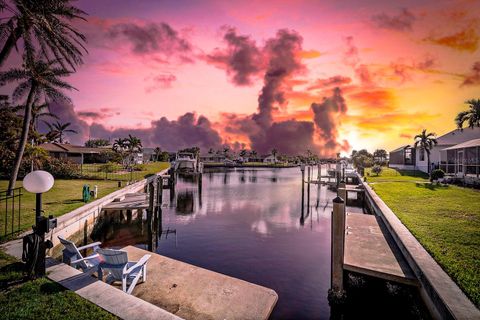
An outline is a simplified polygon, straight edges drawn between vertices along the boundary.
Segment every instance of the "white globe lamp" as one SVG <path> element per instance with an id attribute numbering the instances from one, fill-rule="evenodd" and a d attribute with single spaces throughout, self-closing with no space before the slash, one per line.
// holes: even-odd
<path id="1" fill-rule="evenodd" d="M 23 182 L 23 187 L 29 192 L 39 194 L 44 193 L 48 191 L 53 187 L 54 183 L 54 178 L 49 172 L 41 170 L 37 170 L 31 172 L 24 177 Z"/>

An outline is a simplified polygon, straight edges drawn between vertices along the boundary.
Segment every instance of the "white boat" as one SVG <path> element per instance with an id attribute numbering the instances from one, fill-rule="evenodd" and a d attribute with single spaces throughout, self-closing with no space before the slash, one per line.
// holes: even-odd
<path id="1" fill-rule="evenodd" d="M 192 174 L 201 173 L 202 169 L 202 165 L 201 164 L 193 153 L 185 152 L 178 152 L 176 156 L 175 162 L 173 167 L 174 167 L 175 172 L 180 173 L 187 173 Z"/>

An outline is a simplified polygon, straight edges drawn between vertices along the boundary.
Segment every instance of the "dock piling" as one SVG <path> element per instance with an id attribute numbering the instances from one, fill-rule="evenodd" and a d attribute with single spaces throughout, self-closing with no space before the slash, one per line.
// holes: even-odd
<path id="1" fill-rule="evenodd" d="M 345 201 L 340 197 L 336 197 L 333 201 L 332 221 L 331 240 L 331 247 L 332 251 L 331 256 L 331 289 L 337 297 L 340 294 L 344 291 L 343 282 L 344 247 L 345 239 Z"/>

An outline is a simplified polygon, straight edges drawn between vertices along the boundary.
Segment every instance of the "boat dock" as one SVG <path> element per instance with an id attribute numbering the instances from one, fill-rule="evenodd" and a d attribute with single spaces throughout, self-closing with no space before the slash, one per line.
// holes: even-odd
<path id="1" fill-rule="evenodd" d="M 133 292 L 134 296 L 151 303 L 175 315 L 185 319 L 268 319 L 278 299 L 277 293 L 270 289 L 238 279 L 172 259 L 153 253 L 148 263 L 147 281 L 136 286 Z M 121 249 L 127 251 L 129 260 L 136 261 L 146 254 L 152 253 L 133 246 L 128 246 Z"/>
<path id="2" fill-rule="evenodd" d="M 346 218 L 345 253 L 344 254 L 344 270 L 353 272 L 410 285 L 418 285 L 418 282 L 413 272 L 383 224 L 380 218 L 374 215 L 355 213 L 347 213 Z"/>

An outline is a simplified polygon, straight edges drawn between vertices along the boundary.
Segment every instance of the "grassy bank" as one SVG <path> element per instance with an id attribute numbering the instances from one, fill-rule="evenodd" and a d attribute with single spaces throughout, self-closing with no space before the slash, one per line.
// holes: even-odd
<path id="1" fill-rule="evenodd" d="M 82 198 L 82 191 L 83 185 L 88 184 L 92 190 L 94 185 L 98 185 L 98 196 L 99 198 L 119 189 L 117 181 L 103 180 L 69 179 L 56 179 L 53 188 L 43 195 L 43 209 L 45 215 L 52 215 L 56 217 L 60 216 L 84 205 Z M 21 198 L 21 209 L 20 230 L 27 230 L 34 224 L 35 210 L 35 195 L 27 192 L 23 189 L 23 195 Z M 164 162 L 159 163 L 154 163 L 147 165 L 147 170 L 145 170 L 144 176 L 158 172 L 164 169 L 168 168 L 169 164 Z M 5 201 L 0 204 L 0 240 L 5 232 Z M 8 181 L 0 180 L 0 190 L 6 190 L 8 185 Z M 11 225 L 12 217 L 7 214 L 7 227 L 10 231 Z M 18 215 L 15 215 L 14 220 L 15 229 L 17 228 L 18 220 Z M 22 186 L 22 181 L 18 181 L 16 185 L 18 187 Z M 14 206 L 18 206 L 17 200 Z"/>
<path id="2" fill-rule="evenodd" d="M 154 174 L 167 168 L 168 168 L 169 164 L 168 162 L 150 162 L 152 163 L 136 165 L 135 170 L 131 171 L 126 170 L 119 164 L 85 164 L 81 166 L 81 173 L 84 178 L 91 179 L 110 180 L 121 181 L 140 180 L 149 175 Z"/>
<path id="3" fill-rule="evenodd" d="M 429 183 L 426 175 L 410 172 L 403 172 L 387 168 L 382 172 L 378 177 L 373 174 L 367 175 L 367 180 L 375 191 L 385 202 L 442 267 L 472 300 L 479 308 L 480 300 L 480 191 L 453 186 L 442 186 Z"/>
<path id="4" fill-rule="evenodd" d="M 0 313 L 2 319 L 93 319 L 117 319 L 115 316 L 84 299 L 72 292 L 67 290 L 60 285 L 45 278 L 29 281 L 24 281 L 21 271 L 22 265 L 13 258 L 0 251 Z"/>

